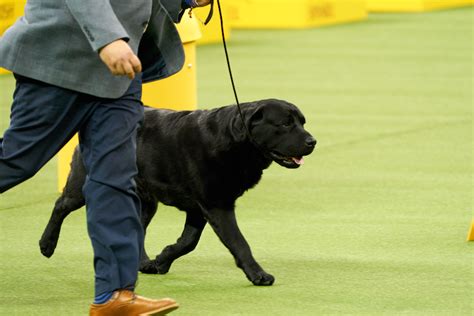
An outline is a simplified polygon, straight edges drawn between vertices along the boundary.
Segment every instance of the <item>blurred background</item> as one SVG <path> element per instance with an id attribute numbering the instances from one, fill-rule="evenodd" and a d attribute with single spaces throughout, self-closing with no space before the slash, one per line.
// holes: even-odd
<path id="1" fill-rule="evenodd" d="M 268 288 L 252 287 L 235 267 L 232 258 L 210 229 L 206 229 L 196 251 L 177 261 L 167 276 L 140 276 L 139 292 L 149 296 L 171 295 L 183 305 L 175 315 L 401 315 L 472 315 L 473 243 L 466 242 L 473 216 L 473 131 L 472 127 L 473 93 L 473 0 L 244 0 L 236 1 L 222 0 L 226 38 L 239 97 L 242 102 L 268 98 L 285 99 L 297 105 L 306 116 L 306 127 L 318 140 L 317 148 L 300 169 L 290 171 L 273 164 L 264 174 L 261 183 L 237 201 L 238 221 L 258 261 L 277 278 L 275 285 Z M 66 220 L 56 254 L 49 261 L 41 256 L 37 244 L 67 173 L 71 144 L 32 179 L 0 196 L 0 268 L 4 285 L 0 293 L 0 315 L 86 315 L 92 289 L 92 255 L 86 231 L 83 211 L 76 212 Z M 186 13 L 178 27 L 186 50 L 186 63 L 179 74 L 161 82 L 144 85 L 143 103 L 151 106 L 178 109 L 204 109 L 233 104 L 234 100 L 222 46 L 217 9 L 211 24 L 203 26 L 209 8 L 194 9 L 192 19 Z M 185 216 L 172 208 L 160 206 L 146 238 L 149 254 L 157 253 L 179 236 Z M 0 76 L 0 135 L 8 126 L 14 82 L 12 75 L 5 71 Z M 0 0 L 0 34 L 22 13 L 24 1 Z"/>

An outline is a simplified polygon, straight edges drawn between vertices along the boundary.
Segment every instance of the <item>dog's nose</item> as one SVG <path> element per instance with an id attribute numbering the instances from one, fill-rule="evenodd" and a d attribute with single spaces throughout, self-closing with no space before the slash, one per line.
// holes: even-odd
<path id="1" fill-rule="evenodd" d="M 317 142 L 315 138 L 311 136 L 310 136 L 306 138 L 305 142 L 308 147 L 313 147 L 315 146 Z"/>

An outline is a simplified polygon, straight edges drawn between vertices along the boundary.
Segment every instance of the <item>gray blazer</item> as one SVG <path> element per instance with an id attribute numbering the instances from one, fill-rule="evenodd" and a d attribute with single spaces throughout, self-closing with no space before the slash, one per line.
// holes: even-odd
<path id="1" fill-rule="evenodd" d="M 144 82 L 165 78 L 179 71 L 184 63 L 184 53 L 180 38 L 173 22 L 179 22 L 179 13 L 185 8 L 180 0 L 28 0 L 24 14 L 0 39 L 0 66 L 10 70 L 15 73 L 61 87 L 105 98 L 119 98 L 127 89 L 131 82 L 126 76 L 113 76 L 99 57 L 98 50 L 105 45 L 117 39 L 126 39 L 142 62 Z"/>

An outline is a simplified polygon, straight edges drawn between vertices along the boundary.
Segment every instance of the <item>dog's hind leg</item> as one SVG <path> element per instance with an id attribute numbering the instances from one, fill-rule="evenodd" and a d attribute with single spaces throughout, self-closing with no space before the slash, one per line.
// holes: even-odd
<path id="1" fill-rule="evenodd" d="M 48 258 L 52 256 L 56 248 L 60 233 L 62 223 L 69 214 L 74 211 L 85 205 L 85 200 L 82 193 L 82 188 L 85 181 L 86 172 L 79 154 L 78 150 L 75 151 L 71 165 L 71 171 L 68 177 L 67 182 L 62 194 L 57 200 L 48 223 L 39 242 L 41 253 Z"/>
<path id="2" fill-rule="evenodd" d="M 153 260 L 147 262 L 146 268 L 144 267 L 140 269 L 141 272 L 155 274 L 164 274 L 168 272 L 174 260 L 194 250 L 198 243 L 202 232 L 206 224 L 206 221 L 199 210 L 195 210 L 187 212 L 186 220 L 182 234 L 175 244 L 169 245 L 163 249 L 163 251 Z"/>
<path id="3" fill-rule="evenodd" d="M 141 208 L 140 219 L 144 232 L 145 237 L 147 228 L 157 211 L 158 203 L 156 200 L 150 200 L 140 195 L 141 203 Z M 148 270 L 149 263 L 151 262 L 145 248 L 145 246 L 143 243 L 143 247 L 140 260 L 140 265 L 139 270 L 143 272 L 143 270 Z"/>

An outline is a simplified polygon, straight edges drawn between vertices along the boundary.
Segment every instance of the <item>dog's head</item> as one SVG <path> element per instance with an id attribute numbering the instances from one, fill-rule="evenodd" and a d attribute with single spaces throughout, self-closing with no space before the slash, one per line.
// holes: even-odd
<path id="1" fill-rule="evenodd" d="M 264 151 L 265 155 L 282 166 L 289 168 L 298 168 L 303 162 L 303 156 L 311 154 L 315 147 L 316 143 L 316 139 L 308 132 L 304 128 L 305 118 L 301 111 L 294 105 L 286 101 L 274 99 L 267 99 L 247 104 L 244 113 L 244 118 L 253 140 L 262 151 Z"/>

